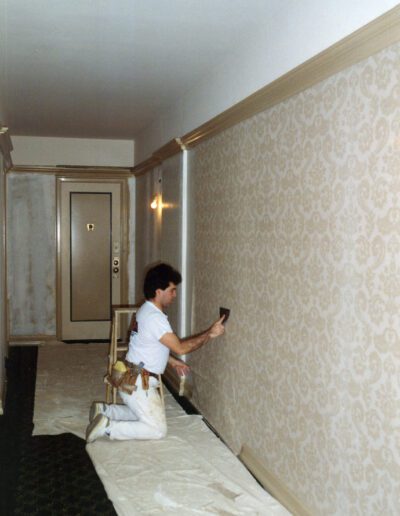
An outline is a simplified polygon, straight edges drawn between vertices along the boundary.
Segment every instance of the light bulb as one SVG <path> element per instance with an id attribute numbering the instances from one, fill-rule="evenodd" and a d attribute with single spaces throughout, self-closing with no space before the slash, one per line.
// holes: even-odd
<path id="1" fill-rule="evenodd" d="M 158 204 L 158 200 L 156 195 L 150 205 L 151 208 L 155 210 L 156 208 L 157 210 Z"/>

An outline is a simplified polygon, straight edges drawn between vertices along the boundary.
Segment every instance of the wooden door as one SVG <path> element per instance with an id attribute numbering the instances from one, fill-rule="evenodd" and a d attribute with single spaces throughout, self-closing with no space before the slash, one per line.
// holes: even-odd
<path id="1" fill-rule="evenodd" d="M 58 335 L 61 340 L 100 340 L 109 339 L 112 305 L 122 304 L 121 287 L 122 269 L 124 265 L 122 218 L 124 211 L 122 207 L 122 193 L 123 181 L 78 181 L 58 178 L 58 285 L 60 291 L 58 297 Z"/>

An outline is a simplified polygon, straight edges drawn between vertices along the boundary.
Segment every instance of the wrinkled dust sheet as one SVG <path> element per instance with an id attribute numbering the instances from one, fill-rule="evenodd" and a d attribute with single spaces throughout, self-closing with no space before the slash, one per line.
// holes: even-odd
<path id="1" fill-rule="evenodd" d="M 168 437 L 158 441 L 119 441 L 99 440 L 86 446 L 87 451 L 118 515 L 219 515 L 262 515 L 281 516 L 289 514 L 277 501 L 261 488 L 243 465 L 203 422 L 201 416 L 186 414 L 169 393 L 165 394 L 168 429 Z M 88 411 L 92 400 L 104 400 L 105 388 L 102 382 L 107 362 L 107 347 L 101 344 L 84 345 L 62 345 L 51 348 L 40 348 L 35 399 L 34 435 L 70 432 L 83 438 L 88 419 Z"/>
<path id="2" fill-rule="evenodd" d="M 56 435 L 67 432 L 74 434 L 84 439 L 86 427 L 88 423 L 88 415 L 92 400 L 105 400 L 105 385 L 102 381 L 106 371 L 108 356 L 108 344 L 61 344 L 57 345 L 39 348 L 35 393 L 34 416 L 33 420 L 34 426 L 33 435 Z"/>

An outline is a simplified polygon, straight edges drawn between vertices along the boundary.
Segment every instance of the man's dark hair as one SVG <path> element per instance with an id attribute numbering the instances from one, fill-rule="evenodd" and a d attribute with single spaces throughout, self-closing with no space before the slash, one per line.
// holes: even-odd
<path id="1" fill-rule="evenodd" d="M 170 282 L 176 285 L 180 284 L 182 280 L 181 274 L 171 266 L 165 263 L 161 263 L 149 269 L 146 274 L 144 282 L 144 288 L 143 288 L 145 299 L 151 299 L 155 297 L 157 289 L 165 290 L 169 286 Z"/>

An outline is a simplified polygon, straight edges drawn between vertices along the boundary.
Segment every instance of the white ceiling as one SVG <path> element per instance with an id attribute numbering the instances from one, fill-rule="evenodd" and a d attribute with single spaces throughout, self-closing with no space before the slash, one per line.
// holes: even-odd
<path id="1" fill-rule="evenodd" d="M 1 88 L 2 121 L 16 135 L 54 136 L 129 139 L 155 119 L 160 110 L 164 110 L 212 70 L 247 40 L 267 25 L 268 18 L 284 5 L 283 0 L 0 0 L 0 21 L 2 32 L 1 69 L 3 73 Z"/>

